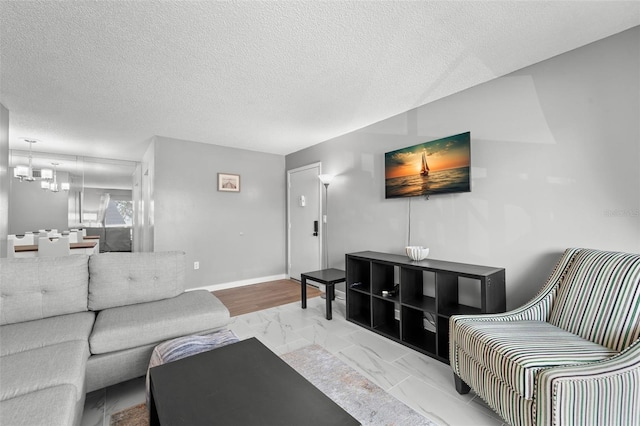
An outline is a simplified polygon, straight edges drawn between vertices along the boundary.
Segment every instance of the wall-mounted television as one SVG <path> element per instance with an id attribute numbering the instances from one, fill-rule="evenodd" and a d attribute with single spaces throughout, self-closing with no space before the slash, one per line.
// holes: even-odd
<path id="1" fill-rule="evenodd" d="M 470 131 L 385 153 L 385 198 L 409 197 L 462 192 L 470 192 Z"/>

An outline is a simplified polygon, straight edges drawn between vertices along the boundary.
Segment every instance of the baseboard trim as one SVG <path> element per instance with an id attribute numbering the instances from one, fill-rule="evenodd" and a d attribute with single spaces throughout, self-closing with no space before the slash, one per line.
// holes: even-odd
<path id="1" fill-rule="evenodd" d="M 281 280 L 284 279 L 288 279 L 288 274 L 280 274 L 278 275 L 268 276 L 249 279 L 225 283 L 216 284 L 207 286 L 186 289 L 186 291 L 202 290 L 206 290 L 211 292 L 221 290 L 240 287 L 255 284 L 271 281 Z"/>

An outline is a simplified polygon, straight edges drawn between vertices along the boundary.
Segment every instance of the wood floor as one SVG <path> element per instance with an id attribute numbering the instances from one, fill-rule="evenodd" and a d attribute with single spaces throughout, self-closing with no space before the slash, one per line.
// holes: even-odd
<path id="1" fill-rule="evenodd" d="M 229 310 L 232 317 L 277 306 L 294 302 L 300 302 L 301 298 L 300 283 L 294 280 L 285 279 L 281 280 L 273 281 L 235 288 L 216 291 L 212 292 Z M 307 298 L 317 297 L 323 293 L 315 287 L 307 285 Z"/>

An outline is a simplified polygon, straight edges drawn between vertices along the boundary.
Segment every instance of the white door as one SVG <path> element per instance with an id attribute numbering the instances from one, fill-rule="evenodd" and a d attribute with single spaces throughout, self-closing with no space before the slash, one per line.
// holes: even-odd
<path id="1" fill-rule="evenodd" d="M 288 254 L 289 262 L 289 277 L 300 281 L 302 273 L 315 271 L 321 269 L 321 225 L 320 221 L 321 215 L 321 184 L 318 178 L 320 171 L 320 162 L 288 171 L 288 202 L 289 236 Z"/>

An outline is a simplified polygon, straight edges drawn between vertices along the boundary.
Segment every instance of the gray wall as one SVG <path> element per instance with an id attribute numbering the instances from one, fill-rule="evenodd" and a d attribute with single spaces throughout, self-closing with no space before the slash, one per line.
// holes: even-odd
<path id="1" fill-rule="evenodd" d="M 563 250 L 573 246 L 640 252 L 640 131 L 638 119 L 640 115 L 640 26 L 581 48 L 293 154 L 286 156 L 287 170 L 320 160 L 323 165 L 323 172 L 337 174 L 329 189 L 329 219 L 330 265 L 344 268 L 344 253 L 364 250 L 401 253 L 408 240 L 408 214 L 411 206 L 411 243 L 431 248 L 430 258 L 505 267 L 507 272 L 507 301 L 510 308 L 520 305 L 539 290 Z M 411 199 L 384 200 L 384 152 L 466 131 L 472 131 L 472 192 Z"/>
<path id="2" fill-rule="evenodd" d="M 162 137 L 154 137 L 153 147 L 155 164 L 151 173 L 153 177 L 153 247 L 154 251 L 181 250 L 186 251 L 187 263 L 187 288 L 193 288 L 285 274 L 285 173 L 283 156 L 255 152 Z M 217 176 L 218 172 L 241 174 L 241 193 L 217 192 Z M 193 261 L 200 261 L 200 270 L 193 270 Z"/>
<path id="3" fill-rule="evenodd" d="M 9 219 L 9 169 L 8 165 L 9 153 L 8 143 L 9 127 L 9 111 L 0 103 L 0 257 L 6 257 L 6 242 L 8 233 Z"/>
<path id="4" fill-rule="evenodd" d="M 41 190 L 39 179 L 32 182 L 21 182 L 16 179 L 10 179 L 9 230 L 9 234 L 22 234 L 27 231 L 37 231 L 41 229 L 56 229 L 60 231 L 68 229 L 69 205 L 69 193 L 61 190 L 57 193 Z M 64 172 L 57 172 L 58 181 L 68 181 L 68 174 Z M 9 171 L 13 175 L 13 168 Z"/>

